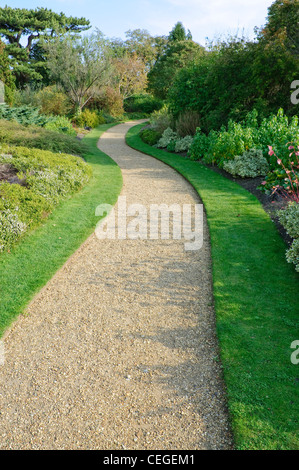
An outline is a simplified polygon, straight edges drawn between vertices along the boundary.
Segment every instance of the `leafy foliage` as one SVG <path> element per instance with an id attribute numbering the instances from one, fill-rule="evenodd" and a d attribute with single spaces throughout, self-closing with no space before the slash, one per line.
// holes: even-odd
<path id="1" fill-rule="evenodd" d="M 146 93 L 140 94 L 135 94 L 128 98 L 124 102 L 124 108 L 125 112 L 129 112 L 130 113 L 134 112 L 138 112 L 146 114 L 150 114 L 156 111 L 161 109 L 163 105 L 163 101 L 156 98 L 151 95 Z"/>
<path id="2" fill-rule="evenodd" d="M 291 247 L 287 250 L 286 254 L 286 258 L 289 263 L 295 263 L 295 268 L 299 273 L 299 202 L 290 202 L 285 209 L 278 212 L 280 222 L 283 225 L 287 232 L 293 240 Z"/>
<path id="3" fill-rule="evenodd" d="M 9 164 L 13 169 L 17 170 L 19 178 L 24 184 L 11 184 L 4 182 L 0 183 L 0 218 L 1 222 L 0 237 L 0 251 L 9 248 L 28 230 L 40 224 L 59 202 L 79 190 L 89 179 L 91 175 L 91 169 L 81 158 L 65 154 L 55 154 L 49 151 L 44 151 L 22 147 L 13 147 L 2 145 L 0 151 L 0 164 Z"/>
<path id="4" fill-rule="evenodd" d="M 76 124 L 81 127 L 88 127 L 92 128 L 96 127 L 100 124 L 106 123 L 104 117 L 99 114 L 98 112 L 94 111 L 92 111 L 86 108 L 76 117 Z"/>
<path id="5" fill-rule="evenodd" d="M 77 155 L 83 155 L 85 148 L 84 142 L 79 141 L 75 136 L 65 134 L 46 129 L 40 127 L 24 126 L 14 121 L 10 121 L 0 120 L 0 144 L 10 144 L 16 146 L 25 146 L 29 148 L 33 148 L 52 151 L 58 153 L 65 153 Z"/>
<path id="6" fill-rule="evenodd" d="M 223 163 L 223 167 L 226 171 L 234 176 L 248 177 L 253 178 L 261 175 L 263 176 L 267 174 L 269 170 L 269 165 L 261 150 L 251 149 L 240 156 L 237 156 L 232 160 Z"/>
<path id="7" fill-rule="evenodd" d="M 34 55 L 36 42 L 42 38 L 52 40 L 56 33 L 71 32 L 77 33 L 85 30 L 90 27 L 89 21 L 84 18 L 67 17 L 64 13 L 58 14 L 46 8 L 27 9 L 23 8 L 13 8 L 6 6 L 0 9 L 0 36 L 5 39 L 9 56 L 11 57 L 10 64 L 19 85 L 23 86 L 31 80 L 41 80 L 43 77 L 41 73 L 36 70 L 40 67 L 41 57 L 35 58 Z M 24 46 L 24 38 L 26 43 Z"/>
<path id="8" fill-rule="evenodd" d="M 168 43 L 165 50 L 157 59 L 154 65 L 148 73 L 148 89 L 157 97 L 161 99 L 166 99 L 170 88 L 178 71 L 186 66 L 193 60 L 203 55 L 204 48 L 192 40 L 191 35 L 186 35 L 185 31 L 181 23 L 177 23 L 168 36 Z"/>
<path id="9" fill-rule="evenodd" d="M 146 128 L 140 132 L 140 135 L 143 141 L 148 144 L 151 145 L 156 145 L 161 137 L 162 137 L 162 134 L 150 128 Z"/>
<path id="10" fill-rule="evenodd" d="M 288 117 L 298 114 L 299 104 L 293 104 L 290 99 L 290 87 L 292 82 L 298 78 L 299 73 L 298 50 L 299 46 L 298 29 L 298 1 L 281 0 L 275 2 L 269 10 L 268 22 L 265 28 L 257 34 L 257 40 L 251 41 L 241 38 L 233 37 L 221 42 L 212 43 L 202 56 L 192 61 L 188 61 L 175 76 L 167 95 L 170 104 L 170 108 L 175 118 L 187 110 L 197 111 L 199 115 L 201 128 L 207 133 L 211 130 L 220 130 L 222 125 L 228 125 L 229 120 L 240 122 L 245 119 L 246 114 L 254 109 L 258 111 L 261 117 L 267 117 L 271 114 L 278 112 L 279 108 L 283 108 Z"/>

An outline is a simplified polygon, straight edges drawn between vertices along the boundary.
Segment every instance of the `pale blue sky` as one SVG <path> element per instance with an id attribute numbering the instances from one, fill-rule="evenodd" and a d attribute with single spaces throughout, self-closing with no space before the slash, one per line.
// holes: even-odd
<path id="1" fill-rule="evenodd" d="M 190 29 L 194 40 L 204 45 L 206 36 L 210 39 L 217 37 L 244 31 L 244 35 L 251 38 L 255 36 L 253 32 L 255 26 L 259 27 L 265 24 L 268 8 L 274 0 L 144 0 L 53 0 L 49 1 L 45 0 L 5 0 L 0 2 L 1 7 L 7 5 L 14 8 L 28 8 L 45 7 L 57 12 L 63 12 L 69 16 L 85 17 L 91 21 L 93 31 L 96 27 L 108 37 L 118 37 L 125 38 L 125 32 L 130 29 L 147 29 L 151 35 L 167 35 L 177 21 L 182 21 L 186 29 Z"/>

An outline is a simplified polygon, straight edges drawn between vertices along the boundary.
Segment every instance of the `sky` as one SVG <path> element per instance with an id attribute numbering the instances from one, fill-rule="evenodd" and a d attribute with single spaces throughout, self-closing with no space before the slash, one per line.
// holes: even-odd
<path id="1" fill-rule="evenodd" d="M 206 44 L 206 37 L 210 40 L 230 35 L 243 34 L 248 38 L 254 38 L 254 26 L 262 27 L 265 23 L 269 7 L 275 0 L 144 0 L 50 0 L 4 0 L 0 0 L 0 7 L 8 6 L 14 8 L 21 8 L 34 9 L 38 7 L 48 8 L 58 13 L 63 12 L 68 16 L 83 17 L 90 20 L 92 27 L 89 32 L 93 31 L 97 28 L 109 38 L 119 37 L 125 40 L 125 32 L 131 29 L 146 29 L 152 36 L 161 35 L 168 35 L 177 22 L 181 21 L 186 29 L 191 31 L 194 40 L 202 45 Z"/>

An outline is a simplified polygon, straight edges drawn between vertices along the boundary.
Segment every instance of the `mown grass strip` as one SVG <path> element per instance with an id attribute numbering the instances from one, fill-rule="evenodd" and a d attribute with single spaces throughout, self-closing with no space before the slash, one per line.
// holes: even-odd
<path id="1" fill-rule="evenodd" d="M 127 144 L 133 148 L 156 158 L 171 166 L 185 177 L 197 191 L 203 201 L 207 215 L 211 242 L 215 309 L 217 322 L 217 332 L 220 344 L 221 358 L 227 390 L 228 403 L 235 440 L 236 449 L 267 450 L 299 449 L 299 365 L 292 365 L 290 344 L 295 340 L 299 340 L 299 277 L 292 265 L 287 264 L 285 257 L 286 247 L 275 226 L 256 198 L 242 187 L 200 164 L 152 147 L 144 143 L 138 134 L 144 124 L 131 128 L 127 135 Z"/>
<path id="2" fill-rule="evenodd" d="M 59 205 L 53 212 L 42 226 L 27 235 L 8 253 L 2 253 L 0 257 L 0 338 L 11 323 L 21 313 L 34 296 L 51 278 L 70 256 L 74 253 L 93 231 L 99 218 L 95 216 L 95 208 L 102 203 L 115 204 L 122 187 L 122 177 L 120 169 L 114 161 L 97 148 L 97 142 L 103 132 L 114 124 L 99 126 L 84 138 L 89 151 L 83 156 L 93 169 L 93 175 L 89 183 L 79 192 Z"/>

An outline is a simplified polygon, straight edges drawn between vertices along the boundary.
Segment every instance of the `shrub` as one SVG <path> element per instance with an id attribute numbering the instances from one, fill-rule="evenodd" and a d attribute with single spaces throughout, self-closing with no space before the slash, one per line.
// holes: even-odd
<path id="1" fill-rule="evenodd" d="M 290 237 L 294 239 L 291 246 L 286 253 L 286 258 L 289 263 L 295 263 L 295 268 L 299 273 L 299 203 L 295 202 L 290 202 L 285 209 L 279 211 L 278 214 L 280 223 L 283 225 Z"/>
<path id="2" fill-rule="evenodd" d="M 98 126 L 103 120 L 96 111 L 92 111 L 87 108 L 85 108 L 75 119 L 75 123 L 80 127 L 88 127 L 93 128 Z"/>
<path id="3" fill-rule="evenodd" d="M 171 152 L 175 152 L 176 141 L 175 140 L 171 140 L 173 141 L 170 141 L 166 148 L 167 150 L 167 151 Z"/>
<path id="4" fill-rule="evenodd" d="M 182 113 L 181 113 L 177 119 L 175 124 L 175 128 L 177 133 L 180 137 L 190 136 L 194 136 L 198 127 L 200 127 L 200 120 L 199 115 L 196 111 L 188 110 L 187 110 Z"/>
<path id="5" fill-rule="evenodd" d="M 190 151 L 189 150 L 193 142 L 193 137 L 189 135 L 188 135 L 184 137 L 180 139 L 178 139 L 175 143 L 175 152 L 177 153 Z"/>
<path id="6" fill-rule="evenodd" d="M 38 127 L 20 125 L 16 122 L 2 120 L 4 121 L 0 121 L 0 144 L 3 143 L 14 145 L 53 151 L 51 152 L 58 152 L 77 155 L 82 155 L 86 150 L 85 144 L 79 140 L 74 136 L 64 134 Z"/>
<path id="7" fill-rule="evenodd" d="M 158 132 L 162 135 L 165 130 L 170 127 L 171 128 L 173 124 L 173 120 L 172 116 L 169 112 L 169 108 L 165 105 L 158 111 L 153 112 L 150 118 L 150 124 L 152 129 Z"/>
<path id="8" fill-rule="evenodd" d="M 213 146 L 218 135 L 217 131 L 211 131 L 208 136 L 202 132 L 201 128 L 197 128 L 197 130 L 189 150 L 189 155 L 191 160 L 199 160 L 209 156 L 211 150 L 210 150 Z"/>
<path id="9" fill-rule="evenodd" d="M 76 131 L 73 127 L 71 120 L 64 116 L 57 116 L 46 123 L 45 128 L 51 130 L 62 133 L 70 135 L 76 135 Z"/>
<path id="10" fill-rule="evenodd" d="M 37 98 L 37 95 L 38 91 L 28 85 L 23 89 L 17 89 L 15 92 L 13 104 L 16 107 L 27 106 L 31 106 L 38 107 L 39 105 Z"/>
<path id="11" fill-rule="evenodd" d="M 292 239 L 293 238 L 299 238 L 299 204 L 295 202 L 290 202 L 285 209 L 280 210 L 278 213 L 280 222 L 284 227 Z"/>
<path id="12" fill-rule="evenodd" d="M 289 162 L 288 142 L 299 142 L 299 132 L 298 117 L 296 116 L 290 119 L 285 115 L 282 109 L 280 109 L 277 114 L 263 119 L 257 130 L 257 136 L 259 148 L 261 148 L 265 157 L 267 158 L 272 168 L 277 168 L 277 159 L 275 154 L 278 154 L 281 161 L 285 163 Z M 270 144 L 273 149 L 273 154 L 269 156 L 269 151 L 268 147 Z"/>
<path id="13" fill-rule="evenodd" d="M 163 101 L 156 98 L 149 94 L 136 94 L 124 100 L 124 111 L 128 113 L 142 113 L 147 115 L 153 113 L 153 112 L 161 109 L 163 105 Z"/>
<path id="14" fill-rule="evenodd" d="M 288 152 L 288 161 L 284 163 L 282 159 L 278 158 L 273 149 L 272 146 L 269 146 L 269 155 L 277 160 L 277 168 L 271 171 L 266 177 L 260 188 L 265 191 L 271 191 L 272 194 L 277 193 L 289 200 L 299 203 L 299 146 L 297 146 L 297 151 L 295 145 L 291 145 L 287 144 Z"/>
<path id="15" fill-rule="evenodd" d="M 252 128 L 244 127 L 240 124 L 229 120 L 227 131 L 223 128 L 219 133 L 216 139 L 210 149 L 212 156 L 212 162 L 217 164 L 221 169 L 225 161 L 233 159 L 235 156 L 244 154 L 245 151 L 255 147 L 254 134 Z"/>
<path id="16" fill-rule="evenodd" d="M 12 120 L 16 121 L 20 124 L 27 126 L 29 125 L 44 126 L 50 119 L 49 117 L 44 115 L 40 114 L 38 107 L 31 106 L 11 107 L 4 105 L 0 105 L 0 119 L 3 119 L 11 121 Z"/>
<path id="17" fill-rule="evenodd" d="M 237 156 L 232 160 L 223 163 L 223 169 L 234 176 L 237 176 L 253 178 L 262 175 L 266 175 L 269 170 L 269 165 L 261 150 L 251 149 L 245 152 L 242 156 Z"/>
<path id="18" fill-rule="evenodd" d="M 0 252 L 7 248 L 11 247 L 21 236 L 26 230 L 26 224 L 20 221 L 18 217 L 17 211 L 12 212 L 8 209 L 0 212 Z"/>
<path id="19" fill-rule="evenodd" d="M 118 117 L 123 115 L 124 113 L 123 103 L 123 99 L 121 95 L 118 91 L 113 88 L 108 86 L 100 91 L 97 97 L 92 100 L 91 106 L 113 117 Z"/>
<path id="20" fill-rule="evenodd" d="M 91 175 L 91 168 L 81 158 L 65 154 L 55 154 L 51 152 L 20 147 L 1 146 L 0 163 L 7 163 L 18 172 L 18 177 L 25 183 L 22 185 L 5 182 L 0 183 L 0 252 L 10 247 L 28 230 L 40 224 L 42 220 L 46 217 L 59 202 L 79 190 L 89 179 Z"/>
<path id="21" fill-rule="evenodd" d="M 157 147 L 162 148 L 167 148 L 167 147 L 171 142 L 175 142 L 177 139 L 177 135 L 169 126 L 163 133 L 157 144 Z"/>
<path id="22" fill-rule="evenodd" d="M 146 128 L 140 132 L 141 139 L 146 143 L 153 146 L 154 145 L 156 145 L 159 140 L 162 136 L 160 133 L 150 128 Z"/>

